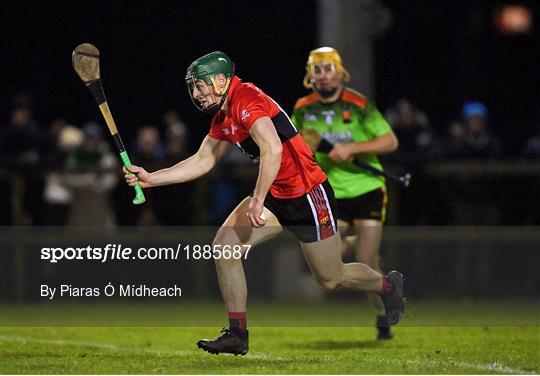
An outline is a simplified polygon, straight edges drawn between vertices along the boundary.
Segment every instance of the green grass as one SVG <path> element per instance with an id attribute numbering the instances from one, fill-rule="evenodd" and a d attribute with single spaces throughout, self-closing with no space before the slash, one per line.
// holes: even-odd
<path id="1" fill-rule="evenodd" d="M 395 328 L 396 339 L 381 343 L 374 340 L 373 316 L 365 305 L 333 302 L 322 305 L 256 303 L 249 306 L 250 352 L 246 357 L 207 354 L 196 348 L 195 343 L 199 338 L 216 336 L 224 320 L 221 303 L 196 304 L 187 302 L 181 305 L 159 303 L 131 305 L 122 304 L 89 306 L 56 304 L 44 312 L 41 306 L 3 306 L 0 339 L 1 373 L 62 374 L 110 374 L 139 373 L 258 374 L 285 373 L 290 374 L 409 373 L 452 374 L 537 373 L 540 369 L 540 336 L 538 306 L 519 302 L 480 303 L 462 302 L 421 302 L 409 305 L 411 315 Z M 96 325 L 101 318 L 103 325 L 139 323 L 139 327 L 98 327 L 24 326 L 32 323 L 49 324 Z M 150 314 L 155 318 L 154 324 L 171 326 L 151 327 Z M 270 326 L 281 321 L 293 326 Z M 182 327 L 172 327 L 174 318 Z M 332 328 L 330 322 L 339 325 Z"/>

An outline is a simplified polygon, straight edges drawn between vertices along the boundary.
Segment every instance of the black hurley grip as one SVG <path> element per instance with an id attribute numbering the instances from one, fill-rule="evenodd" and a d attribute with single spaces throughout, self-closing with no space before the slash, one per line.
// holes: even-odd
<path id="1" fill-rule="evenodd" d="M 116 133 L 112 135 L 115 143 L 120 153 L 125 151 L 125 148 L 121 138 L 119 134 L 120 133 Z"/>
<path id="2" fill-rule="evenodd" d="M 321 138 L 321 139 L 316 151 L 319 152 L 328 154 L 329 153 L 330 153 L 334 146 L 330 142 L 326 140 Z"/>
<path id="3" fill-rule="evenodd" d="M 376 175 L 382 176 L 394 182 L 406 187 L 410 184 L 410 175 L 406 175 L 405 177 L 400 177 L 388 172 L 378 169 L 374 167 L 368 163 L 358 159 L 354 158 L 352 161 L 353 164 L 358 167 L 371 172 Z M 316 151 L 319 152 L 329 154 L 334 147 L 335 146 L 325 139 L 321 139 Z"/>

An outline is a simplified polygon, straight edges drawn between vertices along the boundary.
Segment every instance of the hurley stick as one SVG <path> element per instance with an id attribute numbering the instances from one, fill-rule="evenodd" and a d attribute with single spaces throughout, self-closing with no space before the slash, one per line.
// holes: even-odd
<path id="1" fill-rule="evenodd" d="M 72 54 L 72 64 L 74 69 L 78 75 L 91 92 L 95 99 L 99 107 L 117 147 L 124 166 L 129 170 L 131 163 L 120 136 L 106 100 L 100 77 L 99 58 L 99 51 L 93 44 L 85 43 L 76 47 Z M 144 203 L 145 199 L 142 189 L 138 183 L 134 187 L 136 195 L 132 202 L 136 205 Z"/>
<path id="2" fill-rule="evenodd" d="M 352 163 L 358 167 L 371 172 L 376 175 L 382 176 L 389 180 L 398 184 L 404 187 L 409 187 L 411 180 L 411 174 L 408 173 L 403 176 L 398 176 L 386 171 L 380 170 L 374 167 L 368 163 L 356 158 L 353 158 Z M 334 146 L 326 140 L 321 138 L 317 131 L 313 129 L 302 129 L 300 132 L 305 141 L 312 150 L 314 152 L 330 153 Z"/>

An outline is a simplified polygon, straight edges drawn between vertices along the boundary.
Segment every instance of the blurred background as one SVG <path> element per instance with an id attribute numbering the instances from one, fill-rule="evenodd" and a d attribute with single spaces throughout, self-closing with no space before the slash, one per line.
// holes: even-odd
<path id="1" fill-rule="evenodd" d="M 386 267 L 397 268 L 409 275 L 412 296 L 434 296 L 442 289 L 451 296 L 538 296 L 537 256 L 540 219 L 540 58 L 539 3 L 531 1 L 494 1 L 412 2 L 373 0 L 313 1 L 159 1 L 20 2 L 8 0 L 1 3 L 2 43 L 0 102 L 0 225 L 3 229 L 2 298 L 18 300 L 34 297 L 31 287 L 18 286 L 17 273 L 40 277 L 39 261 L 16 257 L 22 243 L 37 245 L 42 238 L 34 234 L 46 226 L 85 226 L 103 228 L 125 236 L 143 226 L 170 226 L 169 233 L 190 232 L 189 228 L 172 226 L 217 226 L 254 185 L 258 168 L 242 155 L 232 150 L 209 175 L 193 183 L 147 190 L 147 204 L 135 208 L 131 203 L 132 190 L 123 184 L 119 159 L 93 98 L 71 68 L 71 53 L 77 45 L 87 41 L 97 46 L 101 54 L 101 74 L 107 99 L 133 162 L 152 170 L 172 165 L 194 152 L 207 132 L 210 119 L 192 106 L 183 81 L 186 68 L 192 60 L 215 49 L 225 51 L 236 63 L 238 76 L 259 86 L 290 113 L 297 98 L 308 94 L 301 84 L 309 51 L 326 44 L 337 48 L 352 76 L 351 86 L 371 98 L 391 124 L 401 144 L 397 152 L 381 157 L 385 168 L 397 174 L 413 173 L 413 185 L 405 190 L 389 184 L 389 208 L 382 252 Z M 294 278 L 306 271 L 298 252 L 289 250 L 288 254 L 264 252 L 251 268 L 255 296 L 268 297 L 267 284 L 282 285 L 272 296 L 286 296 Z M 320 296 L 308 286 L 288 296 Z M 27 226 L 28 236 L 16 237 L 8 227 Z M 71 239 L 57 228 L 50 231 L 66 243 Z M 199 274 L 215 276 L 210 263 Z M 201 294 L 215 294 L 213 280 Z M 268 268 L 269 257 L 275 264 Z"/>

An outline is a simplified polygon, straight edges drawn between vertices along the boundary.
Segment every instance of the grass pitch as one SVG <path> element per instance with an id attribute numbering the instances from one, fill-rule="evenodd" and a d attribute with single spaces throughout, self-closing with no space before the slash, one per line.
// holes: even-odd
<path id="1" fill-rule="evenodd" d="M 264 303 L 250 304 L 250 351 L 247 356 L 211 355 L 196 348 L 195 343 L 199 338 L 216 336 L 224 320 L 221 303 L 171 305 L 167 304 L 153 304 L 139 305 L 138 309 L 127 305 L 68 306 L 56 305 L 47 314 L 49 320 L 56 318 L 56 323 L 96 325 L 92 318 L 101 317 L 102 325 L 113 325 L 115 318 L 127 325 L 150 325 L 145 313 L 151 313 L 156 323 L 168 325 L 169 315 L 183 325 L 198 324 L 201 319 L 208 320 L 208 327 L 185 326 L 177 327 L 124 326 L 42 327 L 22 326 L 34 322 L 43 324 L 43 315 L 39 316 L 40 308 L 35 306 L 2 306 L 1 351 L 1 373 L 70 374 L 174 373 L 179 374 L 271 374 L 275 373 L 302 374 L 394 373 L 491 374 L 537 373 L 540 369 L 540 347 L 539 310 L 537 305 L 515 302 L 485 303 L 427 302 L 411 304 L 412 315 L 395 328 L 396 339 L 384 342 L 374 341 L 373 315 L 365 305 L 347 303 L 329 302 L 324 305 L 276 304 Z M 295 326 L 270 326 L 279 321 Z M 434 320 L 434 316 L 440 316 L 436 326 Z M 476 325 L 481 321 L 487 325 Z M 336 326 L 326 325 L 333 322 Z"/>

